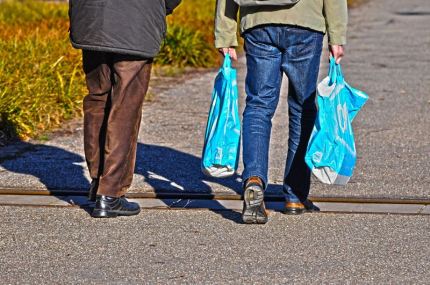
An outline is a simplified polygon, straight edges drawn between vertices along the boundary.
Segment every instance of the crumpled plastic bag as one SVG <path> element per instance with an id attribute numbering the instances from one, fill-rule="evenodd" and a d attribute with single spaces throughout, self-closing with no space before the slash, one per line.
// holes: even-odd
<path id="1" fill-rule="evenodd" d="M 335 60 L 331 57 L 329 75 L 318 84 L 317 93 L 317 98 L 318 114 L 308 146 L 305 161 L 319 181 L 328 184 L 346 185 L 353 173 L 357 157 L 353 131 L 351 123 L 359 111 L 368 99 L 368 95 L 363 92 L 352 87 L 346 82 L 342 73 L 341 66 L 335 63 Z"/>
<path id="2" fill-rule="evenodd" d="M 236 71 L 231 65 L 231 59 L 228 53 L 225 57 L 224 62 L 216 77 L 212 94 L 211 104 L 206 128 L 201 167 L 204 174 L 213 177 L 227 177 L 233 175 L 237 169 L 238 165 L 241 130 L 241 126 L 238 108 L 238 93 Z"/>

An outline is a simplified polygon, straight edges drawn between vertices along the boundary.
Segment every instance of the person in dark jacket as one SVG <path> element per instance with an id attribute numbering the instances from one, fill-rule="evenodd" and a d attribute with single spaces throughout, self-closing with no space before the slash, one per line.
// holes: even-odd
<path id="1" fill-rule="evenodd" d="M 141 211 L 138 204 L 127 201 L 124 196 L 132 181 L 135 164 L 137 139 L 141 118 L 142 103 L 149 84 L 152 60 L 158 53 L 166 31 L 166 17 L 182 0 L 129 0 L 125 1 L 107 0 L 69 0 L 70 38 L 73 47 L 83 50 L 83 67 L 86 77 L 86 82 L 89 93 L 84 99 L 83 105 L 84 113 L 84 144 L 86 160 L 92 180 L 89 192 L 89 199 L 96 202 L 92 217 L 111 217 L 136 215 Z"/>

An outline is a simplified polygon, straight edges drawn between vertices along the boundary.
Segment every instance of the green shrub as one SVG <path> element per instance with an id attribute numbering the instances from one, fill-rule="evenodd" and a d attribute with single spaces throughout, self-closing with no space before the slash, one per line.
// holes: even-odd
<path id="1" fill-rule="evenodd" d="M 200 33 L 186 28 L 173 25 L 168 29 L 166 37 L 159 54 L 155 60 L 155 64 L 168 65 L 174 65 L 180 67 L 188 66 L 197 67 L 206 67 L 213 66 L 215 60 L 214 51 L 211 45 L 206 42 L 206 41 Z"/>
<path id="2" fill-rule="evenodd" d="M 213 35 L 215 6 L 216 0 L 183 0 L 179 7 L 175 9 L 173 15 L 167 16 L 168 28 L 165 41 L 161 49 L 160 53 L 155 62 L 162 65 L 172 65 L 182 67 L 186 66 L 199 67 L 212 67 L 218 64 L 218 56 L 213 44 L 214 37 Z"/>

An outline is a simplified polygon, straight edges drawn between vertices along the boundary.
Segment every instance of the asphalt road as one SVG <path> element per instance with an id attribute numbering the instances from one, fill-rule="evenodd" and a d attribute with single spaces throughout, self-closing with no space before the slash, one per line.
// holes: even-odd
<path id="1" fill-rule="evenodd" d="M 102 220 L 90 218 L 86 212 L 78 208 L 40 208 L 0 207 L 1 224 L 0 237 L 0 283 L 6 284 L 227 284 L 425 284 L 429 284 L 430 276 L 430 253 L 429 248 L 430 216 L 309 214 L 295 217 L 276 213 L 272 214 L 269 223 L 263 226 L 238 224 L 240 215 L 235 212 L 219 212 L 188 210 L 145 210 L 137 217 Z"/>
<path id="2" fill-rule="evenodd" d="M 372 1 L 350 11 L 349 37 L 343 67 L 346 78 L 350 85 L 369 93 L 370 99 L 356 119 L 354 125 L 358 154 L 357 166 L 352 181 L 345 187 L 329 187 L 314 181 L 311 192 L 315 196 L 334 196 L 380 198 L 429 198 L 430 140 L 430 34 L 428 30 L 430 23 L 430 6 L 427 0 L 398 1 L 394 0 Z M 165 80 L 153 87 L 154 101 L 145 103 L 138 148 L 138 158 L 132 192 L 167 192 L 240 193 L 240 178 L 217 180 L 204 178 L 200 170 L 200 158 L 212 86 L 216 71 L 211 72 L 195 73 L 169 83 Z M 76 126 L 71 133 L 63 133 L 46 142 L 34 141 L 16 144 L 0 149 L 0 188 L 53 189 L 73 189 L 80 190 L 88 188 L 88 176 L 83 158 L 82 129 Z M 287 120 L 286 91 L 284 87 L 283 94 L 274 123 L 271 148 L 269 193 L 280 193 L 287 148 Z M 244 95 L 243 88 L 245 73 L 243 57 L 237 65 L 241 99 L 240 104 L 243 109 Z M 322 60 L 321 78 L 326 74 L 326 56 Z"/>

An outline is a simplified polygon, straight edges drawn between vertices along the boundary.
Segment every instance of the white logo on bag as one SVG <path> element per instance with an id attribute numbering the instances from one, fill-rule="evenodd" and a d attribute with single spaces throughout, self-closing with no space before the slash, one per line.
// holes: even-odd
<path id="1" fill-rule="evenodd" d="M 223 149 L 221 147 L 217 147 L 216 152 L 215 159 L 217 160 L 221 160 L 223 155 Z"/>
<path id="2" fill-rule="evenodd" d="M 322 155 L 323 156 L 322 152 L 318 151 L 313 154 L 313 159 L 315 163 L 320 163 L 322 159 Z"/>
<path id="3" fill-rule="evenodd" d="M 348 124 L 348 112 L 347 107 L 345 102 L 343 105 L 338 104 L 337 109 L 338 124 L 343 134 L 347 130 Z"/>

